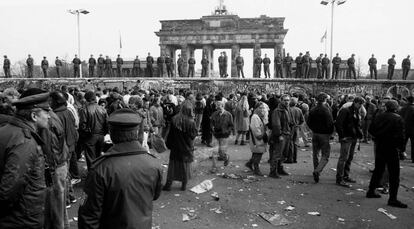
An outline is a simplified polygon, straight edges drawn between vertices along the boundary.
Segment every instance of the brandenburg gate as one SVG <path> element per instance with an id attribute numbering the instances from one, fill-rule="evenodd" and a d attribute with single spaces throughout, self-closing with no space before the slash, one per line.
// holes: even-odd
<path id="1" fill-rule="evenodd" d="M 211 16 L 204 16 L 200 19 L 192 20 L 165 20 L 161 21 L 161 29 L 156 34 L 160 39 L 160 44 L 161 54 L 167 55 L 171 56 L 176 64 L 176 51 L 181 51 L 181 56 L 184 60 L 183 70 L 185 75 L 187 74 L 188 58 L 193 55 L 196 49 L 202 49 L 202 55 L 208 58 L 210 65 L 208 69 L 207 76 L 212 77 L 215 60 L 213 55 L 214 49 L 231 49 L 231 77 L 237 77 L 236 63 L 236 59 L 241 49 L 253 49 L 253 56 L 261 55 L 261 48 L 274 49 L 275 56 L 279 53 L 284 54 L 283 49 L 284 39 L 288 31 L 284 26 L 284 17 L 273 17 L 261 16 L 257 18 L 241 18 L 236 15 L 228 14 L 224 6 L 220 5 Z"/>

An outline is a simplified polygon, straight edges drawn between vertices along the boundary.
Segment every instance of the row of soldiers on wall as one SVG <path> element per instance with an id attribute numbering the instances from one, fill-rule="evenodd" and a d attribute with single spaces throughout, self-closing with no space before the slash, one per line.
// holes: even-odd
<path id="1" fill-rule="evenodd" d="M 279 52 L 274 59 L 274 70 L 276 78 L 292 78 L 292 63 L 296 64 L 295 78 L 311 78 L 310 70 L 313 59 L 307 51 L 305 55 L 301 53 L 294 59 L 289 53 L 283 58 Z M 316 77 L 320 79 L 338 79 L 340 67 L 342 60 L 338 53 L 331 61 L 326 54 L 321 54 L 315 59 L 316 67 Z M 154 77 L 154 70 L 153 66 L 155 62 L 158 69 L 158 77 L 163 77 L 165 69 L 168 77 L 174 77 L 174 61 L 172 57 L 163 54 L 155 60 L 149 52 L 146 61 L 145 76 Z M 88 62 L 89 77 L 115 77 L 112 69 L 113 63 L 109 56 L 104 57 L 100 54 L 98 60 L 91 55 Z M 262 71 L 262 64 L 265 78 L 271 78 L 270 69 L 271 61 L 266 53 L 263 59 L 259 54 L 254 59 L 254 67 L 253 78 L 260 78 Z M 218 58 L 220 79 L 228 77 L 227 71 L 228 63 L 228 57 L 225 52 L 221 52 Z M 357 79 L 356 69 L 355 54 L 346 60 L 348 76 Z M 373 53 L 368 62 L 371 79 L 377 79 L 377 60 Z M 244 78 L 244 59 L 239 53 L 235 60 L 238 78 Z M 411 67 L 410 55 L 402 61 L 402 79 L 406 80 Z M 188 66 L 187 73 L 187 77 L 194 77 L 196 62 L 192 53 L 187 61 Z M 76 54 L 72 61 L 73 67 L 73 73 L 75 78 L 80 77 L 81 61 Z M 132 76 L 139 77 L 141 73 L 141 62 L 138 55 L 133 61 L 132 72 Z M 396 62 L 394 54 L 388 61 L 388 70 L 387 79 L 392 81 Z M 177 61 L 177 72 L 179 77 L 184 77 L 185 60 L 179 53 Z M 205 54 L 201 61 L 202 70 L 201 77 L 207 77 L 210 62 Z M 27 70 L 27 77 L 32 79 L 33 75 L 34 61 L 30 54 L 26 60 Z M 122 77 L 122 70 L 124 62 L 119 53 L 116 59 L 116 77 Z M 11 63 L 5 54 L 4 57 L 3 68 L 6 79 L 11 77 L 10 71 Z M 49 62 L 45 56 L 40 65 L 44 78 L 48 77 Z M 56 77 L 61 77 L 61 70 L 63 66 L 62 60 L 56 57 L 55 61 Z M 329 66 L 332 62 L 332 76 L 329 76 Z M 285 76 L 283 73 L 283 68 L 285 71 Z"/>

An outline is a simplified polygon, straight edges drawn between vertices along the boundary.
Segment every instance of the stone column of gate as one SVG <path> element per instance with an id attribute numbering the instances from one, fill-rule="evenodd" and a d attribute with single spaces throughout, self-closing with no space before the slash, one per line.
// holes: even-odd
<path id="1" fill-rule="evenodd" d="M 213 47 L 210 45 L 203 45 L 202 52 L 202 60 L 206 55 L 209 62 L 209 67 L 207 69 L 207 77 L 211 77 L 212 69 L 213 59 Z M 200 66 L 201 64 L 201 59 L 200 61 Z"/>
<path id="2" fill-rule="evenodd" d="M 284 58 L 283 49 L 283 44 L 277 43 L 274 48 L 274 57 L 275 57 L 280 53 L 282 59 Z M 274 65 L 274 78 L 276 78 L 276 63 L 275 65 L 274 60 L 272 60 L 272 61 Z M 285 72 L 283 68 L 283 63 L 282 65 L 282 77 L 285 77 Z"/>
<path id="3" fill-rule="evenodd" d="M 253 62 L 254 62 L 255 58 L 259 56 L 261 56 L 261 44 L 259 43 L 255 43 L 253 47 Z M 254 63 L 253 64 L 253 77 L 257 76 L 256 75 L 255 67 Z"/>
<path id="4" fill-rule="evenodd" d="M 240 45 L 236 44 L 233 44 L 231 48 L 231 76 L 232 78 L 237 77 L 237 70 L 236 63 L 236 59 L 238 56 L 240 52 Z"/>

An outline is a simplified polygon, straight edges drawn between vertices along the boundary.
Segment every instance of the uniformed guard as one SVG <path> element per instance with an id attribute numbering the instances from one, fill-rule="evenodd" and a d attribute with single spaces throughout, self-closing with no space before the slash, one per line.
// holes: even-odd
<path id="1" fill-rule="evenodd" d="M 240 73 L 243 79 L 244 77 L 245 79 L 244 75 L 243 66 L 244 68 L 244 61 L 243 57 L 239 53 L 236 59 L 236 65 L 238 78 L 240 78 Z"/>
<path id="2" fill-rule="evenodd" d="M 270 72 L 269 67 L 271 63 L 270 57 L 269 59 L 267 56 L 267 54 L 265 54 L 265 56 L 262 61 L 263 65 L 264 72 L 265 78 L 271 78 L 270 76 Z"/>
<path id="3" fill-rule="evenodd" d="M 110 56 L 106 56 L 105 63 L 105 67 L 106 77 L 112 77 L 112 60 L 108 57 Z"/>
<path id="4" fill-rule="evenodd" d="M 132 76 L 133 75 L 135 77 L 139 77 L 140 69 L 140 63 L 139 56 L 137 55 L 133 62 Z"/>
<path id="5" fill-rule="evenodd" d="M 29 54 L 27 59 L 26 61 L 28 74 L 27 76 L 28 78 L 32 78 L 33 76 L 33 71 L 34 61 L 30 54 Z"/>
<path id="6" fill-rule="evenodd" d="M 193 55 L 191 55 L 188 61 L 188 72 L 187 77 L 190 77 L 191 74 L 191 77 L 194 77 L 194 67 L 196 63 L 195 59 L 194 59 Z"/>
<path id="7" fill-rule="evenodd" d="M 315 61 L 317 70 L 317 77 L 319 80 L 322 76 L 322 64 L 323 54 L 321 53 L 319 57 L 317 57 Z"/>
<path id="8" fill-rule="evenodd" d="M 105 67 L 105 59 L 104 59 L 102 54 L 100 54 L 98 59 L 97 61 L 98 67 L 98 71 L 97 73 L 99 78 L 100 78 L 104 75 L 103 74 Z"/>
<path id="9" fill-rule="evenodd" d="M 333 69 L 333 74 L 332 78 L 335 79 L 339 78 L 338 77 L 340 65 L 342 61 L 340 57 L 339 58 L 339 53 L 337 53 L 335 57 L 332 59 Z"/>
<path id="10" fill-rule="evenodd" d="M 117 56 L 116 62 L 117 68 L 117 77 L 122 77 L 122 70 L 123 60 L 120 55 L 119 53 Z"/>
<path id="11" fill-rule="evenodd" d="M 305 55 L 302 58 L 302 76 L 306 79 L 310 77 L 310 70 L 312 59 L 310 56 L 310 54 L 308 50 Z"/>
<path id="12" fill-rule="evenodd" d="M 45 160 L 41 145 L 44 144 L 37 132 L 39 128 L 48 128 L 49 112 L 49 93 L 36 88 L 32 88 L 22 93 L 21 98 L 13 103 L 17 110 L 15 116 L 11 117 L 8 123 L 0 127 L 0 224 L 0 228 L 44 228 L 44 210 L 46 190 L 45 175 L 48 180 L 50 177 L 45 166 Z"/>
<path id="13" fill-rule="evenodd" d="M 299 52 L 299 56 L 297 56 L 295 60 L 296 66 L 296 78 L 301 78 L 302 76 L 302 55 L 304 54 L 300 53 Z"/>
<path id="14" fill-rule="evenodd" d="M 183 69 L 184 61 L 182 57 L 181 58 L 181 54 L 178 54 L 177 64 L 178 76 L 180 77 L 184 77 L 183 73 Z"/>
<path id="15" fill-rule="evenodd" d="M 88 59 L 89 67 L 89 77 L 94 77 L 94 73 L 96 64 L 96 60 L 91 53 L 89 60 Z"/>
<path id="16" fill-rule="evenodd" d="M 227 57 L 226 52 L 223 52 L 223 77 L 228 77 L 227 69 L 228 65 L 228 55 Z"/>
<path id="17" fill-rule="evenodd" d="M 74 71 L 74 78 L 78 78 L 80 77 L 80 73 L 81 69 L 80 70 L 81 61 L 76 54 L 75 57 L 72 62 L 73 63 Z"/>
<path id="18" fill-rule="evenodd" d="M 279 52 L 275 58 L 274 57 L 275 70 L 275 74 L 276 78 L 284 78 L 283 75 L 282 65 L 283 61 L 280 53 Z"/>
<path id="19" fill-rule="evenodd" d="M 63 65 L 62 61 L 58 58 L 60 57 L 56 57 L 55 64 L 56 69 L 57 77 L 60 78 L 60 69 L 61 69 Z"/>
<path id="20" fill-rule="evenodd" d="M 410 55 L 408 55 L 407 58 L 405 58 L 402 62 L 402 68 L 403 72 L 402 77 L 403 80 L 406 80 L 411 66 Z"/>
<path id="21" fill-rule="evenodd" d="M 5 78 L 9 78 L 11 77 L 10 72 L 10 68 L 11 64 L 9 58 L 8 60 L 7 55 L 4 55 L 3 70 L 4 70 Z"/>
<path id="22" fill-rule="evenodd" d="M 328 70 L 330 62 L 330 60 L 327 56 L 327 54 L 325 54 L 324 58 L 322 60 L 322 79 L 328 79 L 331 77 L 328 74 Z"/>
<path id="23" fill-rule="evenodd" d="M 167 54 L 165 58 L 165 63 L 167 72 L 167 76 L 170 78 L 171 77 L 173 77 L 173 59 Z"/>
<path id="24" fill-rule="evenodd" d="M 153 68 L 154 60 L 150 53 L 148 53 L 148 55 L 146 59 L 146 68 L 147 76 L 149 77 L 153 77 Z"/>
<path id="25" fill-rule="evenodd" d="M 377 80 L 377 60 L 374 56 L 374 54 L 372 54 L 372 55 L 368 62 L 370 74 L 370 78 L 372 79 L 374 74 L 375 77 L 375 80 Z"/>
<path id="26" fill-rule="evenodd" d="M 209 64 L 209 61 L 206 55 L 205 54 L 201 61 L 202 68 L 201 77 L 207 77 L 208 68 Z"/>
<path id="27" fill-rule="evenodd" d="M 261 71 L 262 59 L 260 55 L 256 55 L 258 56 L 254 59 L 254 72 L 253 77 L 256 78 L 260 78 L 261 76 Z"/>
<path id="28" fill-rule="evenodd" d="M 158 75 L 159 77 L 163 77 L 164 73 L 164 67 L 165 61 L 163 53 L 161 56 L 157 58 Z"/>
<path id="29" fill-rule="evenodd" d="M 44 55 L 42 62 L 41 63 L 41 68 L 43 72 L 44 78 L 47 78 L 47 72 L 49 65 L 48 61 Z"/>
<path id="30" fill-rule="evenodd" d="M 123 109 L 115 110 L 108 119 L 110 132 L 110 136 L 114 146 L 101 156 L 95 160 L 88 173 L 84 188 L 86 195 L 86 199 L 80 207 L 78 214 L 79 219 L 78 224 L 79 229 L 90 228 L 97 228 L 106 229 L 119 228 L 121 224 L 125 228 L 141 228 L 150 229 L 152 225 L 152 219 L 153 201 L 159 198 L 161 191 L 162 171 L 160 161 L 150 154 L 138 141 L 139 136 L 138 131 L 142 120 L 141 116 L 130 109 Z"/>
<path id="31" fill-rule="evenodd" d="M 393 56 L 388 60 L 388 73 L 387 78 L 388 80 L 392 80 L 393 76 L 396 63 L 395 59 L 395 55 L 391 55 Z"/>
<path id="32" fill-rule="evenodd" d="M 224 59 L 223 52 L 221 52 L 219 58 L 218 56 L 219 70 L 219 74 L 221 78 L 224 76 L 224 72 L 223 67 L 224 69 Z"/>
<path id="33" fill-rule="evenodd" d="M 286 71 L 286 76 L 287 78 L 291 78 L 292 77 L 291 72 L 292 71 L 291 64 L 293 63 L 293 59 L 288 52 L 287 55 L 284 59 L 285 60 L 283 60 Z"/>
<path id="34" fill-rule="evenodd" d="M 351 72 L 353 75 L 355 80 L 356 80 L 356 76 L 355 61 L 355 57 L 354 59 L 355 54 L 352 54 L 350 58 L 347 61 L 348 69 L 348 73 L 350 79 L 351 76 Z"/>

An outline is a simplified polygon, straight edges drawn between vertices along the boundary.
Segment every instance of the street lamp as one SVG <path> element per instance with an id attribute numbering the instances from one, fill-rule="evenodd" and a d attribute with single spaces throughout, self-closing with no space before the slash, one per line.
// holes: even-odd
<path id="1" fill-rule="evenodd" d="M 334 24 L 334 10 L 335 2 L 338 6 L 343 4 L 347 1 L 345 0 L 322 0 L 320 4 L 325 5 L 329 5 L 327 4 L 331 3 L 331 29 L 330 48 L 330 71 L 329 69 L 330 74 L 329 74 L 332 78 L 333 76 L 332 74 L 333 70 L 332 62 L 333 54 L 333 42 Z"/>
<path id="2" fill-rule="evenodd" d="M 80 42 L 80 14 L 89 14 L 89 11 L 88 11 L 84 9 L 79 9 L 77 10 L 68 10 L 68 12 L 77 16 L 77 25 L 78 43 L 78 54 L 80 61 L 81 59 L 80 70 L 80 78 L 82 78 L 82 63 Z"/>

